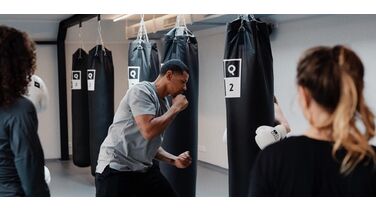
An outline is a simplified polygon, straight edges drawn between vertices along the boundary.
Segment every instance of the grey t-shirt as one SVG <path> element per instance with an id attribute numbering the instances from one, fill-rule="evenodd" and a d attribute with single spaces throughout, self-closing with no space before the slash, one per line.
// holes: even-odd
<path id="1" fill-rule="evenodd" d="M 157 136 L 153 139 L 149 141 L 142 136 L 136 123 L 134 117 L 140 115 L 151 115 L 158 117 L 164 114 L 169 108 L 167 98 L 161 99 L 157 96 L 155 83 L 145 81 L 135 85 L 129 89 L 124 97 L 121 101 L 114 117 L 113 124 L 109 127 L 108 134 L 101 146 L 98 158 L 98 164 L 96 168 L 96 173 L 102 173 L 106 166 L 108 165 L 112 168 L 121 171 L 133 171 L 144 172 L 152 166 L 152 161 L 156 154 L 158 149 L 162 145 L 163 133 Z"/>

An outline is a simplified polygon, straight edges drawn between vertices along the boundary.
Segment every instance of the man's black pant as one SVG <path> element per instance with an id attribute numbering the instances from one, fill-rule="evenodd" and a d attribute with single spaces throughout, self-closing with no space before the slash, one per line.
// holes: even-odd
<path id="1" fill-rule="evenodd" d="M 99 197 L 111 196 L 124 197 L 159 197 L 167 197 L 176 196 L 176 194 L 167 180 L 161 173 L 157 165 L 153 165 L 148 171 L 144 173 L 138 172 L 122 172 L 117 170 L 111 169 L 108 165 L 105 169 L 101 174 L 96 173 L 95 183 L 96 187 L 96 196 Z"/>

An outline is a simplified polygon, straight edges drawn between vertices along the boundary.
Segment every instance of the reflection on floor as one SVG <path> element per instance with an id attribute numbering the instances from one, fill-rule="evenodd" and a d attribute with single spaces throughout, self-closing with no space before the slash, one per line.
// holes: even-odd
<path id="1" fill-rule="evenodd" d="M 76 197 L 80 196 L 91 197 L 95 196 L 95 192 L 94 177 L 91 176 L 90 167 L 82 168 L 75 166 L 72 161 L 47 160 L 45 165 L 49 168 L 51 175 L 51 181 L 50 186 L 51 196 L 60 197 Z M 205 197 L 209 196 L 211 197 L 220 196 L 224 197 L 228 196 L 228 177 L 227 170 L 199 161 L 197 169 L 197 175 L 196 196 Z"/>

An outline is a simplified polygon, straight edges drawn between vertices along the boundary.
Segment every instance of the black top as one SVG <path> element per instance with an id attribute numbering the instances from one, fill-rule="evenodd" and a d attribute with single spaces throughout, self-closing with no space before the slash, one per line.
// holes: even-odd
<path id="1" fill-rule="evenodd" d="M 251 175 L 250 191 L 249 196 L 376 196 L 376 169 L 374 164 L 368 160 L 361 163 L 347 176 L 340 173 L 340 164 L 345 154 L 345 150 L 339 150 L 336 155 L 337 160 L 332 157 L 332 150 L 333 142 L 317 140 L 304 136 L 298 136 L 296 137 L 290 137 L 282 141 L 271 145 L 261 151 L 256 160 Z"/>
<path id="2" fill-rule="evenodd" d="M 0 196 L 49 196 L 50 194 L 48 187 L 44 179 L 44 157 L 43 152 L 37 132 L 38 121 L 35 109 L 33 105 L 28 99 L 21 97 L 10 107 L 0 107 Z"/>

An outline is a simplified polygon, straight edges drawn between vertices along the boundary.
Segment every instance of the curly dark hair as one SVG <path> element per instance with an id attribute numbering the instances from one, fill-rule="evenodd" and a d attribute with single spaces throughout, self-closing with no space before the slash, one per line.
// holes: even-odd
<path id="1" fill-rule="evenodd" d="M 35 72 L 36 66 L 36 55 L 34 42 L 29 38 L 27 34 L 10 27 L 0 25 L 0 107 L 4 106 L 8 106 L 14 103 L 16 99 L 25 94 L 27 90 L 27 86 L 31 79 L 31 75 Z"/>

